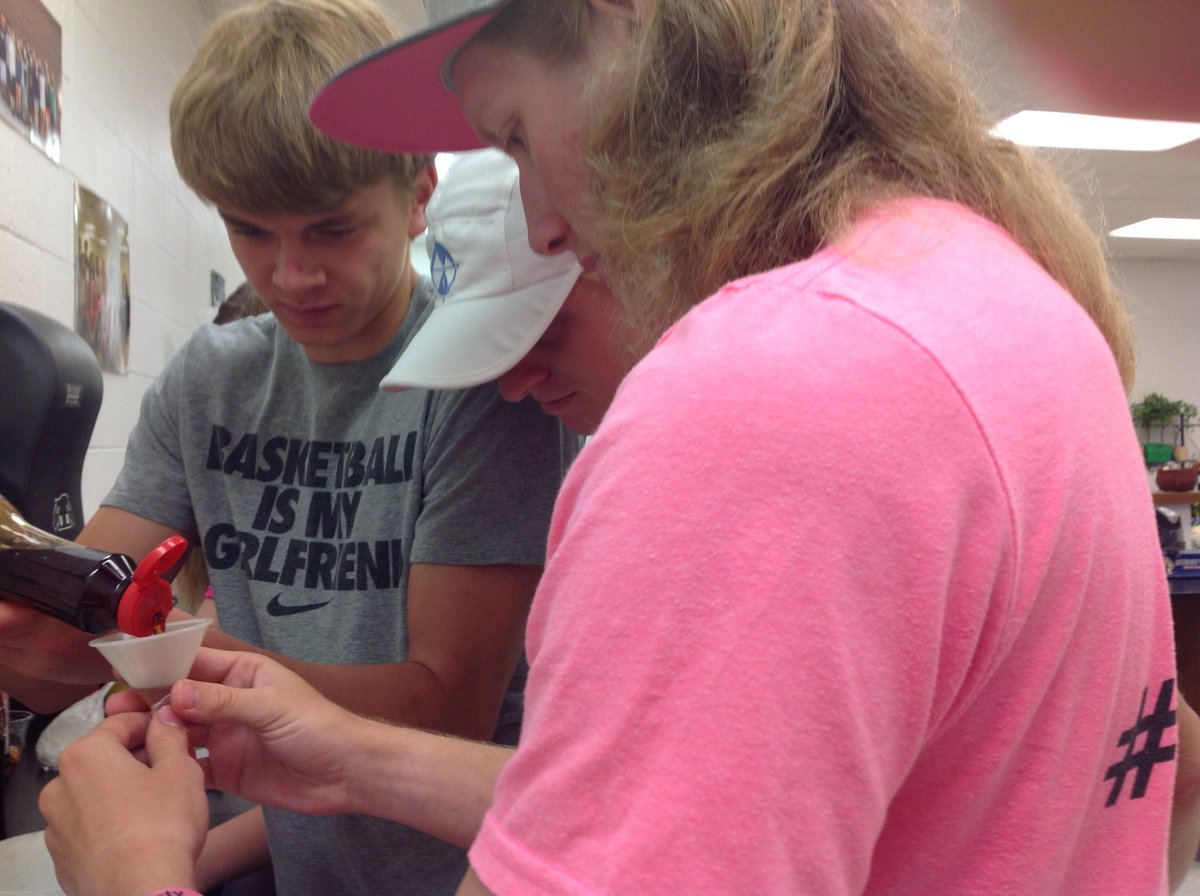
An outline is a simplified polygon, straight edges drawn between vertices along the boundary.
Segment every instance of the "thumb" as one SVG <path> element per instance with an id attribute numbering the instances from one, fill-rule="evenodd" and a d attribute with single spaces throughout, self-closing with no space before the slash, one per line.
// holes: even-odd
<path id="1" fill-rule="evenodd" d="M 145 747 L 148 765 L 152 768 L 182 760 L 192 761 L 192 755 L 189 746 L 187 733 L 168 706 L 164 706 L 153 714 L 148 728 L 146 732 Z"/>
<path id="2" fill-rule="evenodd" d="M 287 702 L 272 698 L 269 688 L 232 688 L 225 685 L 184 679 L 173 686 L 169 707 L 173 715 L 188 723 L 202 725 L 225 724 L 240 724 L 260 732 L 268 731 L 284 723 Z"/>

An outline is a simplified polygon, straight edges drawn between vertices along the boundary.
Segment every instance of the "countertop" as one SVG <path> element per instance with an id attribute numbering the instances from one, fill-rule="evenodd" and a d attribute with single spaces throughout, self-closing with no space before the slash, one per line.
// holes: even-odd
<path id="1" fill-rule="evenodd" d="M 1159 505 L 1176 505 L 1200 503 L 1200 491 L 1154 491 L 1152 494 L 1154 504 Z"/>

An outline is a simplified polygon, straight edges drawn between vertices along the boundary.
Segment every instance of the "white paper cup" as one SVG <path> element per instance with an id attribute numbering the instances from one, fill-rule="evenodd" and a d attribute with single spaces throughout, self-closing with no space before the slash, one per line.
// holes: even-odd
<path id="1" fill-rule="evenodd" d="M 90 645 L 98 649 L 128 685 L 139 693 L 148 705 L 152 705 L 168 693 L 173 683 L 187 676 L 202 640 L 205 629 L 213 620 L 205 618 L 194 618 L 167 623 L 163 633 L 140 637 L 119 632 L 89 641 Z"/>

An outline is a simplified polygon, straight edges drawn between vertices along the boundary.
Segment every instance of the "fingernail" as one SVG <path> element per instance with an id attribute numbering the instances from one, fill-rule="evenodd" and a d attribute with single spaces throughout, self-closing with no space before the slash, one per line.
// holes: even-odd
<path id="1" fill-rule="evenodd" d="M 197 706 L 198 702 L 198 692 L 195 686 L 186 680 L 177 684 L 175 692 L 184 708 L 193 708 Z"/>
<path id="2" fill-rule="evenodd" d="M 159 722 L 170 727 L 183 728 L 185 723 L 177 716 L 169 704 L 161 707 L 156 713 L 156 717 Z"/>

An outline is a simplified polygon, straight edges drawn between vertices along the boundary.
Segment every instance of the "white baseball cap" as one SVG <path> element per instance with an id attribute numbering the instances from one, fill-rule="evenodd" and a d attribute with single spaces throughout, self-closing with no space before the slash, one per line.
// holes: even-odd
<path id="1" fill-rule="evenodd" d="M 483 384 L 507 372 L 533 347 L 557 314 L 583 270 L 573 254 L 565 252 L 546 257 L 531 250 L 518 184 L 516 164 L 500 150 L 486 149 L 460 154 L 435 190 L 426 210 L 431 278 L 438 297 L 435 306 L 379 386 L 386 391 L 399 391 L 407 388 L 456 389 Z"/>
<path id="2" fill-rule="evenodd" d="M 449 71 L 457 51 L 480 31 L 510 0 L 424 0 L 428 26 L 359 60 L 337 74 L 317 92 L 310 105 L 309 118 L 317 128 L 335 138 L 351 144 L 389 152 L 412 153 L 448 152 L 479 148 L 484 145 L 471 128 L 449 86 Z"/>

